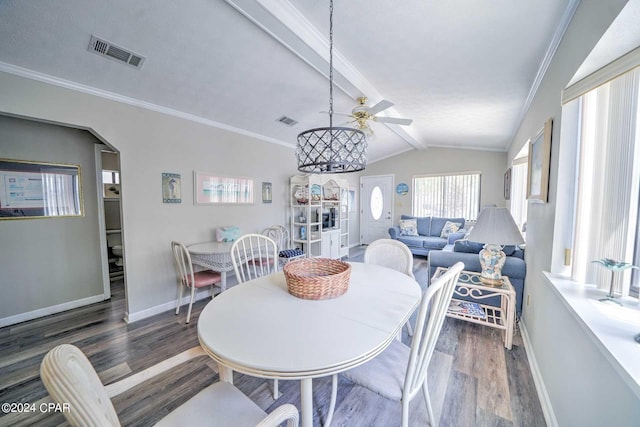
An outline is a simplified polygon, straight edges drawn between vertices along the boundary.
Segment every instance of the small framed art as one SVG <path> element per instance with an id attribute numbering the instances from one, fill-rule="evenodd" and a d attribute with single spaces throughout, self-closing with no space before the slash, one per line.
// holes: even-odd
<path id="1" fill-rule="evenodd" d="M 262 202 L 265 203 L 272 203 L 272 183 L 270 182 L 262 182 Z"/>
<path id="2" fill-rule="evenodd" d="M 163 203 L 181 203 L 181 175 L 173 173 L 162 173 L 162 187 Z"/>
<path id="3" fill-rule="evenodd" d="M 510 200 L 511 180 L 512 168 L 508 168 L 504 175 L 504 196 L 505 200 Z"/>

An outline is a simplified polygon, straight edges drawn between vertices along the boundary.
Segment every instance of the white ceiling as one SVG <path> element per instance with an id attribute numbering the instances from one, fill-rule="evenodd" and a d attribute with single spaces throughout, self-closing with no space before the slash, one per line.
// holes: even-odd
<path id="1" fill-rule="evenodd" d="M 0 69 L 26 74 L 37 72 L 75 85 L 82 90 L 96 89 L 130 102 L 253 134 L 265 140 L 294 146 L 297 134 L 311 127 L 328 126 L 328 117 L 318 112 L 328 109 L 328 0 L 191 0 L 187 2 L 139 0 L 72 0 L 38 1 L 0 0 Z M 374 123 L 375 138 L 369 142 L 370 162 L 409 150 L 441 146 L 505 151 L 510 143 L 548 59 L 576 5 L 578 0 L 493 1 L 462 0 L 336 1 L 334 15 L 335 75 L 334 111 L 349 113 L 359 95 L 367 95 L 373 103 L 385 98 L 397 104 L 384 113 L 415 120 L 409 128 Z M 92 34 L 146 57 L 140 70 L 88 52 L 87 47 Z M 275 121 L 284 114 L 300 122 L 291 129 Z"/>

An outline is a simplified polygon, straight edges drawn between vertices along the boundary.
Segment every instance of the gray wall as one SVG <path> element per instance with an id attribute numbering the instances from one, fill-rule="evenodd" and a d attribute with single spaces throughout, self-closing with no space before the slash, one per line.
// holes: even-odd
<path id="1" fill-rule="evenodd" d="M 427 150 L 406 152 L 369 165 L 362 175 L 366 176 L 390 174 L 395 174 L 394 185 L 402 182 L 406 183 L 410 190 L 409 194 L 401 196 L 394 192 L 394 223 L 398 222 L 401 214 L 411 214 L 412 206 L 412 176 L 416 175 L 479 171 L 481 175 L 481 206 L 488 204 L 494 204 L 498 206 L 504 206 L 505 202 L 503 194 L 503 177 L 507 167 L 507 154 L 503 152 L 440 148 L 428 148 Z"/>
<path id="2" fill-rule="evenodd" d="M 558 172 L 564 166 L 557 163 L 560 144 L 561 114 L 560 93 L 626 2 L 622 0 L 590 1 L 581 2 L 531 106 L 516 134 L 508 157 L 512 159 L 529 138 L 533 136 L 550 116 L 554 119 L 552 143 L 549 204 L 529 203 L 527 225 L 527 276 L 525 286 L 525 301 L 529 301 L 523 309 L 524 330 L 527 334 L 558 425 L 583 425 L 588 426 L 611 425 L 638 425 L 640 421 L 638 398 L 613 367 L 601 357 L 599 348 L 586 334 L 544 279 L 541 272 L 551 268 L 556 202 L 561 195 L 557 188 Z"/>
<path id="3" fill-rule="evenodd" d="M 0 319 L 48 307 L 103 294 L 102 272 L 98 228 L 94 146 L 98 142 L 89 132 L 0 115 L 0 157 L 4 158 L 58 163 L 77 164 L 81 165 L 81 179 L 84 202 L 84 217 L 11 220 L 0 220 Z"/>
<path id="4" fill-rule="evenodd" d="M 289 177 L 297 173 L 293 148 L 259 141 L 253 138 L 184 119 L 5 73 L 0 73 L 0 112 L 87 128 L 120 152 L 121 180 L 122 226 L 124 237 L 127 310 L 130 319 L 138 319 L 161 309 L 169 309 L 177 296 L 175 274 L 169 248 L 172 240 L 188 243 L 212 240 L 215 227 L 237 224 L 243 232 L 257 232 L 272 224 L 288 224 L 288 207 Z M 246 176 L 254 179 L 257 191 L 255 204 L 250 206 L 226 205 L 193 205 L 193 171 L 213 173 L 225 176 Z M 182 204 L 162 204 L 161 175 L 164 171 L 182 174 Z M 260 197 L 261 181 L 273 182 L 273 204 L 263 204 Z"/>

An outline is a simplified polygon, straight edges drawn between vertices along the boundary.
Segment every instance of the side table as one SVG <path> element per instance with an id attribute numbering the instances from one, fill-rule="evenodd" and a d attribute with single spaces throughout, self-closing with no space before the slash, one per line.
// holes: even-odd
<path id="1" fill-rule="evenodd" d="M 499 329 L 504 331 L 504 344 L 506 349 L 511 349 L 513 337 L 515 321 L 515 313 L 516 293 L 507 276 L 502 276 L 504 283 L 500 286 L 491 286 L 483 284 L 480 280 L 480 273 L 475 272 L 463 271 L 460 276 L 458 283 L 454 291 L 454 295 L 452 301 L 457 303 L 465 301 L 456 298 L 456 296 L 467 297 L 478 303 L 484 312 L 484 316 L 476 316 L 456 311 L 448 310 L 447 316 Z M 500 308 L 490 305 L 482 304 L 482 300 L 499 295 L 501 302 Z M 447 269 L 443 267 L 438 267 L 433 277 L 436 278 L 443 274 Z"/>

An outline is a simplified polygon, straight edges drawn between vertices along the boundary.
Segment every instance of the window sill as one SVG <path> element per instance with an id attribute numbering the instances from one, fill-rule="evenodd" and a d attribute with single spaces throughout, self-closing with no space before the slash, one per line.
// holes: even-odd
<path id="1" fill-rule="evenodd" d="M 544 272 L 545 277 L 559 296 L 561 300 L 591 340 L 634 392 L 640 397 L 640 345 L 634 341 L 634 336 L 640 333 L 640 300 L 628 297 L 617 299 L 623 303 L 622 307 L 614 303 L 602 303 L 597 300 L 607 295 L 605 291 L 596 289 L 595 285 L 585 285 L 548 272 Z"/>

